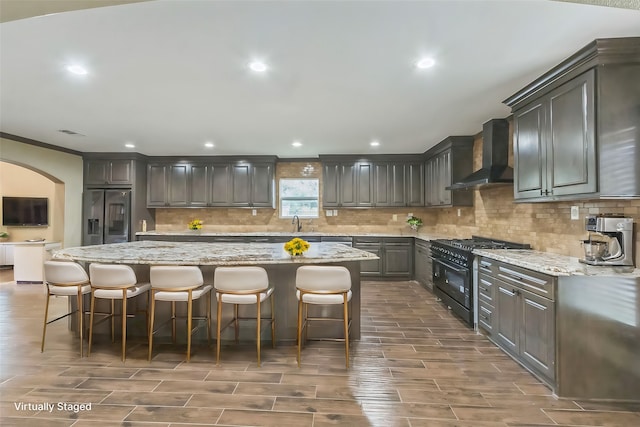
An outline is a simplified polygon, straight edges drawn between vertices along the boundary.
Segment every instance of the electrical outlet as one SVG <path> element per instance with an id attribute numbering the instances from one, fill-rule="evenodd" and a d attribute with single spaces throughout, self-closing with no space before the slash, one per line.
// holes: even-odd
<path id="1" fill-rule="evenodd" d="M 461 215 L 461 210 L 459 207 L 457 210 L 457 216 L 460 217 Z"/>
<path id="2" fill-rule="evenodd" d="M 326 216 L 329 217 L 333 216 L 333 211 L 331 210 L 327 210 L 326 212 Z"/>
<path id="3" fill-rule="evenodd" d="M 339 210 L 335 209 L 333 211 L 333 216 L 338 216 L 338 211 Z"/>
<path id="4" fill-rule="evenodd" d="M 579 206 L 571 206 L 571 220 L 579 220 Z"/>
<path id="5" fill-rule="evenodd" d="M 407 218 L 409 218 L 413 217 L 413 213 L 408 213 L 407 216 Z"/>
<path id="6" fill-rule="evenodd" d="M 257 215 L 257 211 L 256 209 L 252 209 L 252 216 L 256 216 Z"/>
<path id="7" fill-rule="evenodd" d="M 397 221 L 397 214 L 393 214 L 392 217 L 392 221 Z"/>

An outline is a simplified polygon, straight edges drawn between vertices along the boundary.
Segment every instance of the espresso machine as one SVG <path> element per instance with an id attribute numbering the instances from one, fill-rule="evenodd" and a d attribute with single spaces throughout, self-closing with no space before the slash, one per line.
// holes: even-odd
<path id="1" fill-rule="evenodd" d="M 588 215 L 585 219 L 585 227 L 589 234 L 589 238 L 583 241 L 585 253 L 585 258 L 579 261 L 591 265 L 614 266 L 634 266 L 633 251 L 633 219 L 625 217 L 619 214 L 601 214 L 599 215 Z"/>

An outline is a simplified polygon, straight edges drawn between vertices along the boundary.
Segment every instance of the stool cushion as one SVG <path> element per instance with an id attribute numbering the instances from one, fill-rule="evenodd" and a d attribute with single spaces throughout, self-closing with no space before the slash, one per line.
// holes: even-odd
<path id="1" fill-rule="evenodd" d="M 342 294 L 323 294 L 305 293 L 303 297 L 303 302 L 311 304 L 320 304 L 331 305 L 342 304 L 344 303 L 344 299 Z M 352 294 L 351 289 L 347 293 L 347 301 L 351 301 Z M 300 292 L 298 289 L 296 292 L 296 296 L 299 301 L 300 298 Z"/>
<path id="2" fill-rule="evenodd" d="M 77 286 L 63 286 L 49 285 L 48 289 L 49 289 L 50 294 L 60 296 L 72 296 L 77 295 L 78 291 Z M 82 294 L 86 294 L 90 292 L 91 288 L 89 284 L 82 286 L 81 291 Z"/>
<path id="3" fill-rule="evenodd" d="M 154 299 L 161 301 L 175 301 L 184 302 L 188 301 L 188 291 L 178 291 L 174 292 L 162 291 L 157 291 L 154 295 Z M 199 299 L 203 295 L 211 291 L 213 287 L 210 285 L 204 285 L 192 290 L 192 300 Z"/>
<path id="4" fill-rule="evenodd" d="M 217 299 L 221 299 L 223 303 L 240 304 L 256 304 L 257 300 L 255 295 L 244 295 L 230 294 L 222 293 L 224 294 L 217 293 L 216 295 Z M 270 287 L 264 292 L 260 292 L 260 302 L 262 302 L 268 298 L 274 292 L 274 288 Z"/>
<path id="5" fill-rule="evenodd" d="M 97 289 L 93 292 L 96 298 L 113 299 L 122 299 L 123 294 L 121 289 Z M 136 296 L 149 290 L 152 286 L 148 283 L 140 283 L 127 288 L 126 297 L 131 298 Z"/>

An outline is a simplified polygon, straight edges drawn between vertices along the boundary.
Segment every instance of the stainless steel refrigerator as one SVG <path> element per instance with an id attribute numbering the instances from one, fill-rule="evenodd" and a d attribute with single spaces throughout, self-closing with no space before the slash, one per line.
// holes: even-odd
<path id="1" fill-rule="evenodd" d="M 97 245 L 102 244 L 126 242 L 130 240 L 131 206 L 131 190 L 114 190 L 93 189 L 85 191 L 83 205 L 84 214 L 83 235 L 83 245 Z"/>

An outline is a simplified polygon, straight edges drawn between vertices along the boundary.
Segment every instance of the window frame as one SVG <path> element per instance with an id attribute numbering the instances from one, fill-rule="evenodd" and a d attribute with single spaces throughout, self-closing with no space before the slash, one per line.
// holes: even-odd
<path id="1" fill-rule="evenodd" d="M 278 204 L 279 218 L 284 219 L 292 218 L 296 215 L 283 215 L 283 201 L 316 201 L 317 203 L 316 215 L 298 215 L 299 218 L 304 219 L 315 219 L 320 217 L 320 182 L 319 178 L 283 178 L 278 179 Z M 283 181 L 313 181 L 317 182 L 317 193 L 315 197 L 307 196 L 309 197 L 282 197 L 282 188 L 281 186 Z"/>

